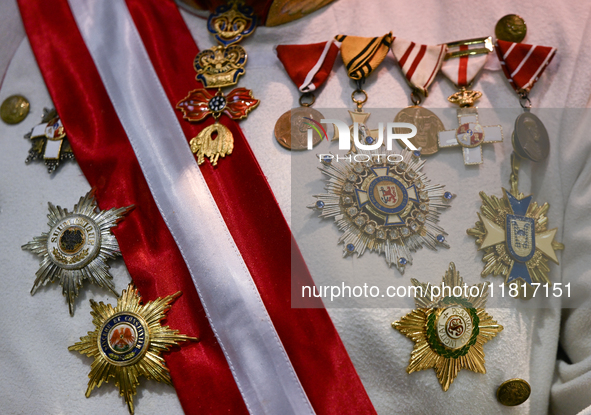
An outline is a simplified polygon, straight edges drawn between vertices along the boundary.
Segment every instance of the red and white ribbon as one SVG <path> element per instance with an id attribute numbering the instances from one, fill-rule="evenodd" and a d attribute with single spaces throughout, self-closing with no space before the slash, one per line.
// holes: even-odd
<path id="1" fill-rule="evenodd" d="M 274 327 L 250 273 L 222 217 L 191 152 L 187 151 L 184 133 L 160 83 L 124 0 L 68 0 L 80 31 L 131 144 L 162 216 L 180 249 L 217 338 L 223 349 L 239 389 L 250 412 L 265 414 L 313 414 L 314 412 Z M 223 251 L 223 262 L 218 256 Z"/>
<path id="2" fill-rule="evenodd" d="M 448 44 L 448 48 L 446 57 L 443 62 L 441 70 L 445 76 L 449 79 L 458 87 L 468 87 L 486 64 L 489 52 L 492 51 L 492 44 L 490 38 L 486 38 L 480 43 L 461 44 L 465 42 L 455 42 Z M 481 52 L 476 54 L 466 54 L 463 56 L 453 57 L 454 54 L 470 51 L 477 51 Z"/>
<path id="3" fill-rule="evenodd" d="M 434 80 L 437 73 L 441 68 L 447 48 L 446 44 L 433 46 L 418 44 L 399 37 L 395 37 L 391 46 L 392 52 L 398 63 L 408 83 L 414 88 L 418 89 L 426 96 L 428 93 L 427 89 Z"/>
<path id="4" fill-rule="evenodd" d="M 504 73 L 513 88 L 517 91 L 522 91 L 529 92 L 556 54 L 557 49 L 553 47 L 534 45 L 497 40 L 497 55 Z"/>
<path id="5" fill-rule="evenodd" d="M 294 45 L 278 45 L 276 48 L 278 58 L 284 66 L 286 71 L 301 92 L 311 92 L 319 88 L 326 80 L 329 76 L 340 48 L 341 43 L 333 39 L 329 41 L 314 44 Z"/>

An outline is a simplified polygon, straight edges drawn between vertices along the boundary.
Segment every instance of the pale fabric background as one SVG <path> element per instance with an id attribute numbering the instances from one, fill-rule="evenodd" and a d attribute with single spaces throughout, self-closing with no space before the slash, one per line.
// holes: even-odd
<path id="1" fill-rule="evenodd" d="M 308 43 L 324 41 L 338 33 L 377 37 L 389 31 L 417 42 L 432 44 L 492 34 L 497 20 L 508 12 L 522 15 L 528 24 L 527 42 L 558 47 L 558 54 L 530 95 L 535 108 L 586 107 L 591 93 L 589 3 L 585 2 L 474 2 L 420 0 L 413 3 L 341 0 L 306 18 L 277 28 L 260 28 L 243 44 L 249 55 L 246 73 L 239 85 L 253 90 L 262 103 L 241 125 L 316 278 L 320 256 L 339 256 L 342 249 L 335 244 L 338 233 L 331 221 L 321 221 L 304 207 L 322 187 L 321 174 L 307 198 L 291 192 L 291 154 L 274 142 L 273 126 L 279 115 L 297 104 L 298 93 L 275 56 L 274 46 L 281 43 Z M 0 100 L 16 92 L 29 97 L 32 113 L 20 124 L 11 127 L 0 122 L 0 256 L 1 272 L 0 311 L 4 333 L 0 338 L 0 412 L 10 414 L 126 413 L 127 409 L 112 384 L 102 385 L 88 400 L 84 396 L 91 359 L 66 350 L 92 327 L 88 299 L 115 302 L 105 291 L 87 284 L 76 302 L 76 315 L 70 319 L 58 285 L 50 285 L 32 297 L 28 294 L 39 262 L 32 254 L 20 250 L 20 246 L 46 229 L 47 200 L 70 209 L 89 188 L 76 163 L 64 163 L 56 174 L 50 177 L 42 164 L 24 165 L 30 145 L 21 137 L 40 120 L 42 107 L 52 105 L 28 43 L 24 40 L 12 60 L 0 92 Z M 329 311 L 378 413 L 437 414 L 457 413 L 546 414 L 551 401 L 554 414 L 574 414 L 591 404 L 591 301 L 577 311 L 488 309 L 505 330 L 485 346 L 487 375 L 462 370 L 448 392 L 442 392 L 433 369 L 409 375 L 405 372 L 413 342 L 391 328 L 390 323 L 407 313 L 410 309 L 333 309 Z M 450 210 L 443 214 L 441 224 L 449 233 L 450 250 L 434 252 L 423 250 L 414 254 L 414 264 L 403 277 L 391 270 L 393 285 L 408 284 L 410 278 L 438 282 L 450 261 L 454 261 L 467 283 L 480 283 L 481 259 L 465 229 L 473 226 L 479 205 L 478 191 L 499 195 L 502 187 L 508 187 L 511 123 L 503 126 L 506 139 L 502 145 L 487 146 L 484 151 L 485 164 L 478 168 L 464 168 L 459 149 L 443 151 L 430 159 L 424 170 L 459 195 Z M 589 140 L 575 142 L 566 134 L 553 137 L 549 160 L 533 167 L 524 162 L 519 190 L 536 195 L 533 200 L 550 202 L 550 227 L 559 227 L 557 238 L 568 247 L 560 257 L 561 266 L 552 266 L 552 281 L 579 274 L 588 283 L 577 286 L 577 294 L 591 299 L 591 274 L 586 256 L 591 247 L 589 210 L 591 173 L 587 160 L 591 150 Z M 397 108 L 407 106 L 409 89 L 390 55 L 365 86 L 370 98 L 366 107 Z M 137 413 L 182 413 L 173 388 L 143 379 L 136 400 Z M 484 93 L 479 107 L 518 108 L 518 100 L 499 70 L 485 70 L 474 85 Z M 325 87 L 317 94 L 316 108 L 352 108 L 350 97 L 352 86 L 339 59 Z M 532 384 L 532 397 L 521 407 L 505 408 L 495 400 L 496 386 L 512 377 L 522 377 Z M 18 17 L 12 1 L 0 0 L 2 34 L 8 26 L 12 45 L 18 44 Z M 449 108 L 446 97 L 455 91 L 449 82 L 439 75 L 425 104 L 432 108 Z M 183 14 L 201 50 L 214 45 L 202 19 Z M 361 259 L 348 259 L 356 268 L 370 272 L 387 272 L 383 258 L 367 253 Z M 311 226 L 325 234 L 328 242 L 322 252 L 312 252 L 307 242 Z M 130 281 L 122 260 L 112 262 L 116 287 L 121 290 Z M 555 362 L 559 336 L 573 363 Z M 0 59 L 11 55 L 10 47 L 1 42 Z M 323 151 L 335 148 L 324 142 L 317 149 Z M 583 131 L 589 130 L 589 122 L 576 127 Z"/>
<path id="2" fill-rule="evenodd" d="M 15 0 L 0 0 L 0 34 L 1 38 L 0 45 L 0 85 L 8 66 L 9 62 L 25 35 L 23 26 L 18 14 L 18 8 Z"/>

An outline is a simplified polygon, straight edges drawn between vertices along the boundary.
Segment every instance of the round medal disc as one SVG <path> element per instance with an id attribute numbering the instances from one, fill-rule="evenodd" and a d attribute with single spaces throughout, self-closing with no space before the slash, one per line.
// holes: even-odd
<path id="1" fill-rule="evenodd" d="M 530 112 L 525 112 L 516 118 L 514 131 L 512 137 L 512 141 L 514 149 L 518 155 L 536 162 L 542 161 L 548 157 L 550 144 L 547 130 L 541 120 L 535 115 Z"/>
<path id="2" fill-rule="evenodd" d="M 501 18 L 497 23 L 495 27 L 495 34 L 496 38 L 501 40 L 519 43 L 526 37 L 527 28 L 524 19 L 517 15 L 513 14 L 509 14 Z"/>
<path id="3" fill-rule="evenodd" d="M 14 95 L 5 99 L 0 107 L 0 116 L 3 121 L 8 124 L 16 124 L 22 122 L 29 112 L 30 105 L 27 99 L 20 95 Z"/>
<path id="4" fill-rule="evenodd" d="M 50 237 L 47 240 L 47 250 L 50 260 L 64 270 L 82 269 L 96 257 L 101 247 L 101 233 L 100 229 L 93 220 L 84 215 L 68 215 L 53 226 L 49 233 Z"/>
<path id="5" fill-rule="evenodd" d="M 421 156 L 436 154 L 438 150 L 438 133 L 444 130 L 444 126 L 441 120 L 431 111 L 425 108 L 418 106 L 411 106 L 401 110 L 395 117 L 394 122 L 405 122 L 416 126 L 417 130 L 417 135 L 409 140 L 416 147 L 421 149 Z M 405 133 L 409 130 L 397 129 L 395 133 Z M 401 140 L 395 140 L 398 142 Z"/>
<path id="6" fill-rule="evenodd" d="M 473 148 L 479 146 L 484 140 L 484 130 L 480 124 L 470 122 L 472 123 L 465 123 L 460 125 L 456 131 L 456 138 L 459 144 L 463 147 L 469 148 Z"/>
<path id="7" fill-rule="evenodd" d="M 468 343 L 472 335 L 473 329 L 473 325 L 472 320 L 468 312 L 462 307 L 454 305 L 443 309 L 436 322 L 438 340 L 447 348 L 453 350 L 461 349 L 463 347 Z"/>
<path id="8" fill-rule="evenodd" d="M 276 140 L 282 146 L 290 150 L 307 150 L 308 130 L 312 130 L 313 146 L 315 146 L 321 142 L 323 138 L 319 132 L 318 127 L 313 124 L 317 123 L 319 125 L 324 116 L 318 111 L 309 107 L 298 107 L 286 112 L 277 120 L 274 130 Z"/>
<path id="9" fill-rule="evenodd" d="M 149 345 L 149 333 L 148 326 L 143 317 L 133 312 L 124 311 L 115 314 L 106 320 L 101 326 L 97 340 L 99 351 L 104 358 L 110 363 L 116 366 L 127 366 L 133 364 L 143 357 Z"/>
<path id="10" fill-rule="evenodd" d="M 45 135 L 48 140 L 54 141 L 58 141 L 62 139 L 66 136 L 65 130 L 63 126 L 59 117 L 55 117 L 48 122 L 45 131 Z"/>
<path id="11" fill-rule="evenodd" d="M 497 397 L 500 403 L 506 406 L 516 406 L 522 404 L 529 398 L 531 391 L 530 385 L 524 379 L 511 379 L 502 383 L 497 390 Z"/>

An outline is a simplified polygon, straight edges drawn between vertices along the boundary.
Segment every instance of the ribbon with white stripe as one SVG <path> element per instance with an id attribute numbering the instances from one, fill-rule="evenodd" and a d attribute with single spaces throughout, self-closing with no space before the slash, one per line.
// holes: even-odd
<path id="1" fill-rule="evenodd" d="M 319 88 L 327 79 L 331 71 L 341 45 L 341 43 L 332 38 L 330 41 L 313 44 L 291 45 L 278 45 L 276 49 L 278 57 L 292 80 L 297 86 L 300 91 L 304 93 L 311 92 Z"/>
<path id="2" fill-rule="evenodd" d="M 428 88 L 434 80 L 437 73 L 440 69 L 447 49 L 447 45 L 422 45 L 399 37 L 395 37 L 391 46 L 392 52 L 398 63 L 409 85 L 415 89 L 417 89 L 426 96 L 428 95 Z"/>
<path id="3" fill-rule="evenodd" d="M 497 40 L 497 55 L 504 73 L 513 88 L 517 91 L 529 92 L 535 83 L 556 54 L 557 49 L 553 47 L 534 45 Z"/>
<path id="4" fill-rule="evenodd" d="M 190 272 L 214 332 L 224 352 L 248 410 L 255 414 L 313 414 L 313 410 L 274 328 L 250 274 L 231 236 L 197 165 L 125 4 L 124 0 L 69 0 L 71 10 L 119 118 L 125 130 L 159 210 L 178 246 Z"/>

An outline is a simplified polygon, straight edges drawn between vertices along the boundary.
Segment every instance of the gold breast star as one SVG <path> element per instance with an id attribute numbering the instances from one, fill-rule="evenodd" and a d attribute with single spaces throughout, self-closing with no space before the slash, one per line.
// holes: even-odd
<path id="1" fill-rule="evenodd" d="M 464 282 L 452 261 L 439 287 L 421 283 L 415 279 L 411 280 L 417 291 L 415 299 L 416 309 L 391 325 L 415 342 L 407 370 L 408 374 L 433 367 L 443 390 L 447 391 L 461 369 L 468 369 L 478 373 L 486 374 L 483 345 L 504 329 L 484 311 L 489 285 L 482 283 L 468 287 Z M 450 293 L 454 292 L 453 287 L 461 287 L 461 296 L 444 296 L 443 286 L 450 287 Z"/>
<path id="2" fill-rule="evenodd" d="M 139 376 L 172 385 L 168 368 L 160 354 L 181 342 L 188 340 L 198 341 L 199 339 L 180 334 L 175 330 L 161 324 L 175 299 L 180 296 L 181 292 L 143 304 L 136 288 L 131 283 L 118 299 L 116 308 L 102 302 L 97 303 L 91 300 L 93 323 L 96 329 L 80 339 L 81 341 L 69 347 L 69 351 L 76 351 L 94 358 L 89 375 L 90 380 L 86 392 L 88 398 L 92 390 L 113 378 L 120 394 L 126 401 L 130 414 L 134 413 L 133 397 L 139 384 Z"/>

